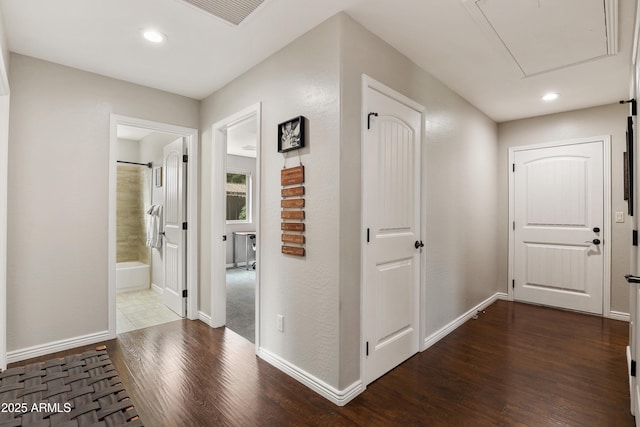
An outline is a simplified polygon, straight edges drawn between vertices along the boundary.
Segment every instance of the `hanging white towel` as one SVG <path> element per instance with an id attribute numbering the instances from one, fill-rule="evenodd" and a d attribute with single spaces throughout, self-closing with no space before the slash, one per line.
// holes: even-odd
<path id="1" fill-rule="evenodd" d="M 163 205 L 152 205 L 147 211 L 148 216 L 147 223 L 147 236 L 146 245 L 150 247 L 158 249 L 162 247 L 162 225 L 163 221 L 162 214 Z"/>

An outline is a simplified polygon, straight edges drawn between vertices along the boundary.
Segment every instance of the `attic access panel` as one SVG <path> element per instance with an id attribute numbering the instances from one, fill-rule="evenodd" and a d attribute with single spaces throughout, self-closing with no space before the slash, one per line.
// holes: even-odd
<path id="1" fill-rule="evenodd" d="M 237 26 L 261 5 L 265 0 L 179 0 L 196 7 L 220 19 Z"/>
<path id="2" fill-rule="evenodd" d="M 525 76 L 530 76 L 592 60 L 617 53 L 617 0 L 462 0 L 476 21 L 504 47 Z"/>

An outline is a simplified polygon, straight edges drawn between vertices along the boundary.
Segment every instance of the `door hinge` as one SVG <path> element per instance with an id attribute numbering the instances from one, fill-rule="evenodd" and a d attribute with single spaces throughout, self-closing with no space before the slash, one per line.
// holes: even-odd
<path id="1" fill-rule="evenodd" d="M 368 244 L 370 241 L 370 230 L 368 227 L 367 229 L 366 240 Z"/>
<path id="2" fill-rule="evenodd" d="M 370 355 L 369 354 L 369 343 L 367 340 L 366 345 L 366 356 Z"/>
<path id="3" fill-rule="evenodd" d="M 512 289 L 515 289 L 515 280 L 512 280 Z"/>
<path id="4" fill-rule="evenodd" d="M 515 230 L 515 221 L 513 221 L 512 225 L 512 229 Z"/>
<path id="5" fill-rule="evenodd" d="M 638 246 L 638 232 L 637 230 L 633 230 L 632 233 L 632 245 L 634 246 Z"/>
<path id="6" fill-rule="evenodd" d="M 182 291 L 182 296 L 183 298 L 187 298 L 188 292 L 186 289 Z"/>
<path id="7" fill-rule="evenodd" d="M 635 360 L 631 360 L 630 373 L 631 376 L 634 377 L 636 376 L 636 362 Z"/>
<path id="8" fill-rule="evenodd" d="M 513 163 L 512 166 L 512 172 L 515 172 L 515 163 Z"/>
<path id="9" fill-rule="evenodd" d="M 188 229 L 187 226 L 187 222 L 183 222 L 182 225 L 182 230 L 186 230 Z"/>
<path id="10" fill-rule="evenodd" d="M 188 155 L 184 154 L 186 155 L 183 155 L 183 163 L 187 163 L 188 161 Z"/>
<path id="11" fill-rule="evenodd" d="M 378 115 L 378 113 L 374 112 L 370 112 L 367 117 L 367 129 L 370 129 L 370 126 L 371 116 L 377 117 Z"/>
<path id="12" fill-rule="evenodd" d="M 225 235 L 222 236 L 222 241 L 225 242 L 227 241 L 227 236 Z"/>

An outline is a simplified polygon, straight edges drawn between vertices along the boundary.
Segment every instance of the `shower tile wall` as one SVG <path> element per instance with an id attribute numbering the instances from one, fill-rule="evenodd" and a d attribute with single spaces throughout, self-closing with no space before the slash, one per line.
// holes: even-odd
<path id="1" fill-rule="evenodd" d="M 151 175 L 149 169 L 141 166 L 122 166 L 118 165 L 117 171 L 117 262 L 138 261 L 150 264 L 150 251 L 146 244 L 146 209 L 150 204 L 150 181 Z"/>

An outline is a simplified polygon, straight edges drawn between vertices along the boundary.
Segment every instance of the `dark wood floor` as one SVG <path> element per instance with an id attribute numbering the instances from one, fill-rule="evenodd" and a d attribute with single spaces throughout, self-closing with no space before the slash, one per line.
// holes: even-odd
<path id="1" fill-rule="evenodd" d="M 139 414 L 146 426 L 276 426 L 297 425 L 338 426 L 342 425 L 393 426 L 634 426 L 634 418 L 630 415 L 625 350 L 628 339 L 628 324 L 598 317 L 498 300 L 475 320 L 471 320 L 426 351 L 418 354 L 369 386 L 366 391 L 344 407 L 338 407 L 256 357 L 253 345 L 231 331 L 210 328 L 199 321 L 180 321 L 120 335 L 118 339 L 104 343 Z M 46 359 L 84 350 L 77 349 L 41 358 Z"/>

